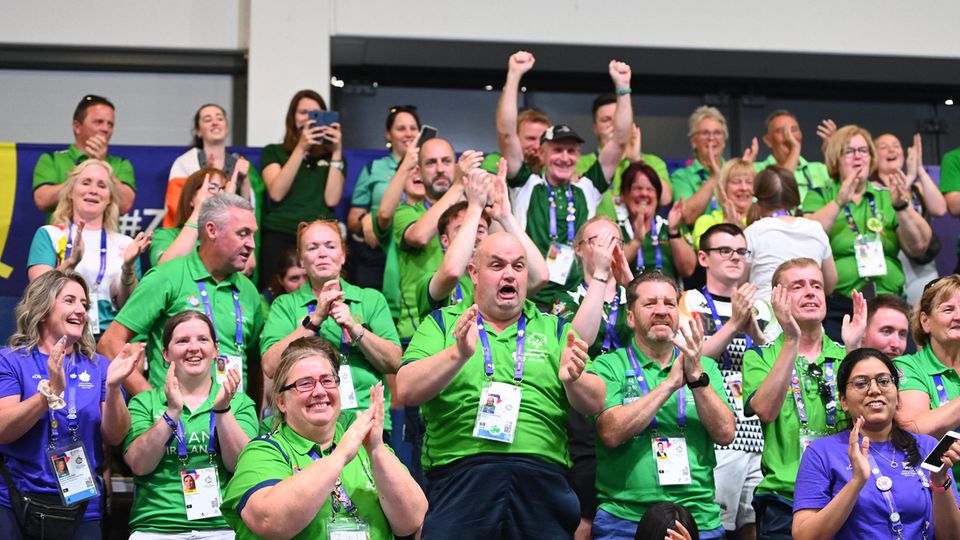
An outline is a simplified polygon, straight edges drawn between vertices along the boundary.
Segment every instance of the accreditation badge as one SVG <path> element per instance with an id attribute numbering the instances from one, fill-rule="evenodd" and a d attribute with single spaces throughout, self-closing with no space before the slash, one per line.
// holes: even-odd
<path id="1" fill-rule="evenodd" d="M 571 246 L 554 242 L 549 248 L 546 261 L 550 277 L 550 281 L 564 286 L 576 257 L 574 249 Z"/>
<path id="2" fill-rule="evenodd" d="M 737 372 L 730 372 L 725 378 L 726 384 L 727 384 L 733 399 L 733 405 L 736 410 L 737 416 L 740 421 L 745 421 L 752 417 L 747 417 L 744 411 L 742 385 L 742 374 Z"/>
<path id="3" fill-rule="evenodd" d="M 87 315 L 89 327 L 93 334 L 97 335 L 100 334 L 99 313 L 98 292 L 94 285 L 91 289 L 89 295 Z"/>
<path id="4" fill-rule="evenodd" d="M 669 438 L 652 438 L 651 443 L 658 475 L 658 481 L 661 486 L 670 485 L 691 485 L 691 476 L 686 442 L 684 437 L 671 437 Z"/>
<path id="5" fill-rule="evenodd" d="M 339 391 L 341 398 L 341 409 L 344 410 L 358 408 L 358 400 L 355 387 L 352 378 L 352 373 L 349 365 L 345 364 L 341 364 L 338 371 L 338 374 L 340 378 Z"/>
<path id="6" fill-rule="evenodd" d="M 100 495 L 94 479 L 93 473 L 82 442 L 77 440 L 73 442 L 47 450 L 47 456 L 52 466 L 58 486 L 63 505 L 71 506 Z"/>
<path id="7" fill-rule="evenodd" d="M 237 393 L 243 392 L 243 359 L 240 355 L 223 355 L 217 356 L 215 369 L 217 382 L 222 385 L 227 378 L 227 371 L 235 369 L 241 376 L 241 381 L 237 389 Z"/>
<path id="8" fill-rule="evenodd" d="M 813 441 L 819 438 L 816 434 L 802 429 L 799 438 L 801 457 Z"/>
<path id="9" fill-rule="evenodd" d="M 217 468 L 212 467 L 181 471 L 181 486 L 184 498 L 187 519 L 191 521 L 221 516 L 220 507 L 220 489 Z"/>
<path id="10" fill-rule="evenodd" d="M 878 234 L 858 235 L 854 244 L 859 277 L 863 278 L 881 276 L 886 275 L 887 270 L 881 238 Z"/>
<path id="11" fill-rule="evenodd" d="M 327 540 L 369 540 L 369 526 L 360 517 L 337 515 L 332 520 L 327 526 Z"/>
<path id="12" fill-rule="evenodd" d="M 521 388 L 513 383 L 492 382 L 482 387 L 476 421 L 473 433 L 474 437 L 508 443 L 513 443 L 521 400 Z"/>

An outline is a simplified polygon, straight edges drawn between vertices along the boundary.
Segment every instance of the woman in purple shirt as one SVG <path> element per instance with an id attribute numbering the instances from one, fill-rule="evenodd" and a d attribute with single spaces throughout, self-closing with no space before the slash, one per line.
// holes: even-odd
<path id="1" fill-rule="evenodd" d="M 899 401 L 899 375 L 890 359 L 876 349 L 857 349 L 848 354 L 838 369 L 837 382 L 841 405 L 854 422 L 853 428 L 815 441 L 808 447 L 801 460 L 794 496 L 793 538 L 799 540 L 827 538 L 850 539 L 934 539 L 934 530 L 957 532 L 960 526 L 956 487 L 952 485 L 951 466 L 960 460 L 960 442 L 952 445 L 941 460 L 946 466 L 936 473 L 928 473 L 920 468 L 920 462 L 937 444 L 930 436 L 909 433 L 894 423 L 894 417 Z"/>

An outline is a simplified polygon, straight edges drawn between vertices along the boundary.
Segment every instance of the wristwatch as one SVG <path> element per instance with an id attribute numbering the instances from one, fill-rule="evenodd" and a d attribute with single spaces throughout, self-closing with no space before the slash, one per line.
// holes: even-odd
<path id="1" fill-rule="evenodd" d="M 313 323 L 309 314 L 302 320 L 302 326 L 312 332 L 316 334 L 319 330 L 319 326 Z"/>
<path id="2" fill-rule="evenodd" d="M 930 488 L 932 492 L 937 493 L 944 493 L 949 489 L 953 482 L 952 478 L 948 476 L 946 480 L 942 486 L 938 486 L 930 482 Z"/>
<path id="3" fill-rule="evenodd" d="M 687 381 L 687 387 L 690 389 L 694 389 L 707 386 L 711 383 L 708 375 L 706 372 L 702 372 L 698 379 L 693 382 Z"/>

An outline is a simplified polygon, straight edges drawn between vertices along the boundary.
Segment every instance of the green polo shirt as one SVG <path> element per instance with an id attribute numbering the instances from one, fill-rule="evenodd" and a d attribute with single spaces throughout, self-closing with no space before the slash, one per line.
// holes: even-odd
<path id="1" fill-rule="evenodd" d="M 944 154 L 941 164 L 939 184 L 940 191 L 945 194 L 948 193 L 960 191 L 960 148 L 956 148 Z M 960 236 L 958 236 L 957 253 L 960 254 Z"/>
<path id="2" fill-rule="evenodd" d="M 182 533 L 193 530 L 226 529 L 227 525 L 222 517 L 194 520 L 187 520 L 180 473 L 183 467 L 178 456 L 178 443 L 175 436 L 167 442 L 163 456 L 156 468 L 149 474 L 135 477 L 136 491 L 130 519 L 130 526 L 133 531 L 164 533 Z M 181 415 L 187 446 L 187 470 L 210 467 L 212 457 L 218 471 L 222 501 L 225 488 L 231 476 L 219 455 L 212 456 L 208 455 L 209 427 L 211 410 L 220 386 L 214 380 L 208 399 L 193 412 L 185 405 Z M 123 445 L 123 452 L 127 452 L 134 441 L 157 423 L 168 408 L 163 386 L 135 395 L 129 403 L 131 426 Z M 230 404 L 231 412 L 242 430 L 251 438 L 257 437 L 257 415 L 254 402 L 246 394 L 238 393 L 232 399 Z"/>
<path id="3" fill-rule="evenodd" d="M 457 289 L 454 287 L 450 294 L 438 301 L 431 297 L 429 291 L 429 284 L 435 274 L 426 274 L 421 277 L 418 284 L 417 294 L 419 317 L 421 320 L 435 310 L 462 302 L 468 305 L 473 304 L 474 298 L 474 286 L 472 280 L 469 275 L 465 273 L 458 281 L 458 285 L 460 289 L 460 300 L 456 298 Z"/>
<path id="4" fill-rule="evenodd" d="M 895 359 L 894 363 L 900 373 L 900 392 L 915 390 L 928 394 L 931 409 L 945 405 L 940 400 L 940 395 L 933 377 L 939 374 L 948 402 L 960 397 L 960 376 L 955 369 L 944 366 L 935 355 L 929 343 L 914 354 L 901 356 Z M 960 471 L 960 464 L 956 464 L 953 469 L 955 477 Z"/>
<path id="5" fill-rule="evenodd" d="M 603 196 L 597 208 L 597 213 L 607 215 L 613 212 L 620 193 L 623 173 L 632 162 L 624 158 L 619 164 L 616 170 L 609 190 Z M 666 163 L 660 158 L 654 154 L 641 153 L 641 161 L 650 166 L 657 174 L 662 183 L 670 187 L 670 178 Z M 579 175 L 584 173 L 598 161 L 600 149 L 592 153 L 581 155 L 576 166 L 576 173 Z"/>
<path id="6" fill-rule="evenodd" d="M 798 165 L 794 173 L 797 185 L 799 190 L 800 200 L 804 201 L 806 194 L 812 189 L 823 189 L 832 184 L 833 182 L 824 164 L 819 162 L 812 162 L 808 161 L 801 156 L 798 161 Z M 755 172 L 759 172 L 771 165 L 779 165 L 772 153 L 768 158 L 763 161 L 754 163 Z"/>
<path id="7" fill-rule="evenodd" d="M 422 463 L 426 471 L 462 458 L 482 453 L 517 454 L 528 455 L 569 467 L 566 428 L 569 404 L 558 375 L 560 357 L 567 332 L 573 330 L 565 320 L 539 312 L 532 302 L 526 301 L 523 310 L 526 321 L 522 398 L 514 441 L 510 444 L 472 437 L 481 391 L 486 381 L 482 348 L 478 345 L 474 354 L 438 395 L 420 406 L 427 427 L 423 445 Z M 434 355 L 456 343 L 452 333 L 456 321 L 469 305 L 462 303 L 441 310 L 444 327 L 440 327 L 433 317 L 425 317 L 403 356 L 405 365 Z M 509 382 L 514 380 L 514 357 L 517 339 L 517 322 L 499 334 L 487 324 L 487 330 L 494 366 L 494 382 Z M 558 341 L 558 324 L 562 330 L 563 341 Z M 585 369 L 593 370 L 591 361 Z"/>
<path id="8" fill-rule="evenodd" d="M 151 267 L 159 265 L 159 260 L 176 239 L 182 230 L 182 227 L 163 227 L 154 230 L 149 249 L 149 255 Z M 198 239 L 197 245 L 200 244 Z"/>
<path id="9" fill-rule="evenodd" d="M 855 246 L 857 235 L 851 228 L 848 222 L 845 211 L 841 209 L 828 235 L 838 275 L 838 282 L 834 292 L 849 297 L 853 289 L 862 291 L 868 280 L 876 284 L 877 294 L 891 294 L 902 296 L 905 278 L 899 258 L 900 246 L 895 232 L 900 223 L 892 206 L 889 190 L 879 190 L 867 181 L 865 192 L 859 204 L 850 203 L 848 206 L 858 230 L 862 233 L 870 232 L 866 226 L 867 221 L 873 214 L 868 200 L 871 195 L 875 200 L 877 214 L 883 223 L 882 244 L 886 262 L 887 274 L 870 278 L 860 278 L 858 273 Z M 840 185 L 834 182 L 821 191 L 811 191 L 803 201 L 803 213 L 813 213 L 835 199 Z"/>
<path id="10" fill-rule="evenodd" d="M 406 230 L 424 215 L 427 209 L 423 201 L 413 204 L 401 203 L 394 216 L 392 224 L 392 240 L 397 247 L 397 255 L 399 271 L 400 303 L 400 310 L 397 322 L 397 330 L 401 339 L 410 339 L 420 323 L 417 293 L 420 277 L 424 274 L 432 274 L 438 269 L 442 261 L 443 253 L 439 239 L 436 235 L 422 248 L 415 248 L 407 244 L 403 239 Z"/>
<path id="11" fill-rule="evenodd" d="M 295 291 L 279 296 L 273 303 L 260 339 L 260 354 L 265 354 L 268 349 L 300 327 L 304 318 L 308 315 L 308 306 L 317 302 L 308 281 Z M 381 293 L 373 289 L 357 287 L 340 278 L 340 287 L 344 294 L 344 301 L 355 320 L 370 332 L 399 346 L 399 339 L 385 299 Z M 359 409 L 343 410 L 340 417 L 349 425 L 356 413 L 369 407 L 369 389 L 378 382 L 384 383 L 385 410 L 389 410 L 390 394 L 384 374 L 371 364 L 358 346 L 347 344 L 346 362 L 349 366 L 357 398 Z M 342 329 L 332 317 L 327 317 L 322 323 L 318 334 L 340 351 L 343 363 Z M 391 429 L 390 419 L 385 416 L 385 429 Z"/>
<path id="12" fill-rule="evenodd" d="M 616 302 L 604 303 L 602 311 L 602 318 L 595 338 L 588 351 L 590 357 L 594 358 L 611 350 L 616 349 L 629 342 L 633 335 L 633 331 L 627 323 L 627 313 L 629 309 L 626 303 L 626 289 L 618 286 L 618 298 Z M 587 287 L 581 284 L 574 292 L 565 292 L 554 302 L 552 314 L 563 318 L 572 324 L 574 318 L 587 291 Z M 614 334 L 617 342 L 610 340 L 610 349 L 604 350 L 604 339 L 606 335 L 606 323 L 610 321 L 612 307 L 616 303 L 617 311 L 614 323 Z"/>
<path id="13" fill-rule="evenodd" d="M 275 433 L 252 441 L 241 452 L 235 473 L 228 485 L 221 509 L 228 525 L 235 531 L 238 540 L 259 539 L 241 519 L 241 513 L 251 495 L 261 489 L 272 486 L 314 464 L 313 458 L 308 454 L 312 451 L 319 455 L 328 455 L 312 441 L 305 439 L 283 422 Z M 362 445 L 355 458 L 346 464 L 340 475 L 343 488 L 357 508 L 357 513 L 369 526 L 370 540 L 393 540 L 392 531 L 379 502 L 369 457 Z M 327 527 L 334 513 L 329 494 L 324 494 L 324 503 L 312 521 L 293 538 L 304 540 L 327 539 Z M 339 441 L 343 433 L 343 429 L 338 422 L 333 444 Z M 321 458 L 319 467 L 325 467 Z"/>
<path id="14" fill-rule="evenodd" d="M 305 157 L 296 173 L 288 192 L 279 202 L 269 201 L 264 212 L 262 223 L 263 229 L 294 235 L 300 222 L 309 222 L 319 219 L 336 219 L 333 208 L 326 206 L 324 194 L 330 168 L 328 160 Z M 273 144 L 263 148 L 261 155 L 261 167 L 265 169 L 272 164 L 277 164 L 282 167 L 290 158 L 290 153 L 284 150 L 281 145 Z M 346 176 L 346 160 L 342 173 Z"/>
<path id="15" fill-rule="evenodd" d="M 719 505 L 715 501 L 715 486 L 713 470 L 716 466 L 714 443 L 700 419 L 692 390 L 684 389 L 686 408 L 686 428 L 681 431 L 678 422 L 678 407 L 679 391 L 674 393 L 656 413 L 657 428 L 649 426 L 642 432 L 615 448 L 609 448 L 598 439 L 596 447 L 597 461 L 597 496 L 600 508 L 619 518 L 638 522 L 650 506 L 661 501 L 668 501 L 681 504 L 690 511 L 701 530 L 712 530 L 722 527 Z M 682 437 L 686 439 L 691 479 L 691 485 L 660 486 L 652 443 L 654 437 Z M 605 410 L 622 405 L 627 372 L 633 369 L 624 347 L 595 359 L 596 372 L 606 383 Z M 635 351 L 645 380 L 651 390 L 662 383 L 668 378 L 673 361 L 663 368 L 640 352 L 632 337 L 627 345 Z M 704 356 L 701 360 L 702 369 L 709 376 L 711 389 L 726 403 L 723 379 L 715 361 Z"/>
<path id="16" fill-rule="evenodd" d="M 801 426 L 791 386 L 788 385 L 783 405 L 776 419 L 770 423 L 763 423 L 764 445 L 761 464 L 764 477 L 757 489 L 757 493 L 773 493 L 792 501 L 801 456 L 800 441 Z M 841 408 L 837 396 L 837 417 L 834 426 L 828 426 L 825 405 L 819 393 L 817 381 L 807 374 L 806 359 L 801 362 L 798 357 L 795 364 L 799 377 L 799 382 L 808 420 L 807 429 L 814 433 L 825 435 L 839 432 L 848 424 L 846 415 Z M 777 339 L 758 348 L 754 347 L 746 351 L 743 360 L 743 395 L 748 397 L 745 403 L 745 414 L 754 414 L 748 402 L 772 370 L 786 337 L 782 333 Z M 835 371 L 839 369 L 839 364 L 846 354 L 845 349 L 824 334 L 821 355 L 814 361 L 822 367 L 826 376 L 824 364 L 828 358 L 833 360 Z"/>
<path id="17" fill-rule="evenodd" d="M 163 388 L 169 364 L 162 358 L 162 332 L 168 319 L 183 310 L 205 311 L 197 283 L 202 280 L 206 287 L 219 340 L 219 354 L 238 355 L 244 358 L 243 383 L 246 389 L 249 369 L 257 368 L 259 377 L 259 337 L 264 325 L 260 294 L 253 283 L 238 271 L 219 283 L 215 282 L 209 271 L 204 267 L 199 254 L 195 251 L 188 255 L 171 260 L 148 271 L 116 317 L 115 321 L 147 340 L 148 381 L 155 388 Z M 236 341 L 236 312 L 233 297 L 233 290 L 238 290 L 242 316 L 242 350 L 238 349 Z"/>
<path id="18" fill-rule="evenodd" d="M 33 177 L 33 191 L 44 185 L 56 185 L 63 184 L 66 180 L 69 172 L 78 164 L 90 158 L 72 144 L 67 149 L 54 152 L 48 152 L 41 155 L 35 165 Z M 133 167 L 129 160 L 117 156 L 107 155 L 105 160 L 112 168 L 114 174 L 119 181 L 136 191 L 136 184 Z M 46 212 L 47 222 L 53 212 Z"/>
<path id="19" fill-rule="evenodd" d="M 680 198 L 687 200 L 698 191 L 710 176 L 710 172 L 696 158 L 692 164 L 684 168 L 675 170 L 671 176 L 671 181 L 673 188 L 673 200 L 676 201 Z M 718 208 L 715 200 L 712 197 L 706 208 L 706 211 L 711 211 Z M 725 162 L 725 160 L 721 160 L 721 167 Z"/>

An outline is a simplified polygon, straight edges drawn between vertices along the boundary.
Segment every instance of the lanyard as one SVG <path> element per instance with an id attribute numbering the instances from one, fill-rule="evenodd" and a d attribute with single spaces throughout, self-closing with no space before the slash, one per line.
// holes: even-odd
<path id="1" fill-rule="evenodd" d="M 715 332 L 719 332 L 723 325 L 717 310 L 712 296 L 705 286 L 702 290 L 702 292 L 709 308 L 715 325 Z M 732 360 L 728 350 L 726 348 L 722 354 L 723 369 L 728 370 L 732 369 Z M 742 333 L 745 340 L 745 350 L 751 348 L 753 344 L 752 338 L 747 333 Z"/>
<path id="2" fill-rule="evenodd" d="M 575 230 L 576 208 L 574 202 L 573 192 L 571 187 L 567 184 L 566 188 L 567 208 L 567 244 L 572 245 L 575 237 Z M 557 220 L 557 207 L 555 189 L 547 183 L 546 188 L 548 192 L 549 206 L 549 228 L 550 238 L 554 241 L 558 239 Z"/>
<path id="3" fill-rule="evenodd" d="M 455 286 L 455 290 L 451 291 L 450 298 L 450 305 L 455 305 L 461 303 L 463 300 L 462 288 L 458 280 Z M 441 245 L 442 252 L 446 255 L 446 249 Z"/>
<path id="4" fill-rule="evenodd" d="M 706 210 L 705 213 L 719 209 L 719 207 L 715 196 L 711 195 L 711 197 Z M 701 186 L 708 178 L 708 176 L 705 168 L 701 168 L 697 173 L 699 177 L 701 182 Z"/>
<path id="5" fill-rule="evenodd" d="M 636 379 L 641 390 L 641 395 L 644 396 L 649 393 L 649 388 L 644 377 L 643 373 L 636 355 L 631 344 L 626 347 L 628 357 L 635 375 Z M 686 425 L 686 408 L 685 387 L 681 387 L 678 391 L 677 402 L 677 419 L 679 427 L 683 430 Z M 651 418 L 650 424 L 656 431 L 657 427 L 656 416 Z M 674 350 L 674 360 L 675 362 L 679 352 L 676 347 Z"/>
<path id="6" fill-rule="evenodd" d="M 100 263 L 96 281 L 97 289 L 102 282 L 106 270 L 107 256 L 107 233 L 105 228 L 101 226 L 100 257 Z M 73 228 L 73 223 L 71 219 L 66 238 L 67 241 L 65 250 L 64 259 L 69 258 L 73 250 L 73 238 L 72 234 Z"/>
<path id="7" fill-rule="evenodd" d="M 844 208 L 847 221 L 849 226 L 855 235 L 859 235 L 860 233 L 858 226 L 855 222 L 850 208 L 850 204 L 846 204 Z M 863 195 L 867 198 L 873 217 L 880 219 L 877 213 L 876 203 L 872 193 L 867 192 Z"/>
<path id="8" fill-rule="evenodd" d="M 174 434 L 177 441 L 177 446 L 178 456 L 184 468 L 186 467 L 188 455 L 186 442 L 188 441 L 185 434 L 185 430 L 182 419 L 177 420 L 177 425 Z M 216 426 L 215 415 L 212 408 L 209 414 L 209 431 L 207 451 L 211 464 L 216 453 Z"/>
<path id="9" fill-rule="evenodd" d="M 933 378 L 938 395 L 939 401 L 939 407 L 946 405 L 949 401 L 942 377 L 940 374 L 936 374 L 931 377 Z"/>
<path id="10" fill-rule="evenodd" d="M 604 337 L 602 349 L 603 354 L 612 350 L 622 348 L 616 334 L 616 324 L 618 317 L 620 298 L 619 286 L 616 291 L 614 300 L 610 303 L 604 302 L 604 305 L 609 307 L 609 315 L 605 318 L 601 318 L 604 328 Z M 584 281 L 583 286 L 585 290 L 588 290 L 589 285 Z"/>
<path id="11" fill-rule="evenodd" d="M 886 503 L 889 511 L 888 517 L 894 538 L 898 540 L 902 539 L 903 525 L 901 521 L 901 516 L 896 509 L 892 493 L 893 479 L 881 474 L 875 458 L 872 454 L 868 454 L 868 459 L 872 474 L 875 479 L 875 484 L 882 497 Z M 916 475 L 924 490 L 928 489 L 928 485 L 925 481 L 926 475 L 919 467 L 915 467 Z M 928 504 L 933 504 L 929 496 L 924 496 L 925 508 L 923 515 L 927 516 L 931 514 Z M 928 532 L 930 524 L 929 520 L 924 519 L 923 536 L 924 540 L 928 539 Z M 893 454 L 896 455 L 896 449 Z"/>
<path id="12" fill-rule="evenodd" d="M 791 383 L 791 389 L 797 409 L 799 420 L 804 427 L 808 422 L 800 384 L 800 380 L 795 365 L 792 370 Z M 832 361 L 825 361 L 826 384 L 831 390 L 831 400 L 825 405 L 826 413 L 826 422 L 828 426 L 833 426 L 836 422 L 836 408 L 835 401 L 833 397 L 833 382 L 834 374 Z"/>
<path id="13" fill-rule="evenodd" d="M 340 352 L 341 356 L 341 364 L 346 366 L 350 351 L 349 346 L 350 341 L 348 337 L 345 329 L 341 328 Z M 313 314 L 316 308 L 315 303 L 307 304 L 308 316 Z"/>
<path id="14" fill-rule="evenodd" d="M 344 513 L 356 516 L 357 512 L 357 507 L 352 501 L 344 487 L 340 476 L 338 476 L 336 483 L 330 494 L 332 508 L 334 516 L 340 513 Z M 311 449 L 308 454 L 315 462 L 324 457 L 322 450 L 318 453 L 315 449 Z M 373 482 L 372 476 L 360 454 L 355 457 L 360 460 L 361 466 L 370 481 Z M 330 449 L 331 453 L 336 447 L 335 442 Z"/>
<path id="15" fill-rule="evenodd" d="M 243 332 L 242 309 L 240 303 L 238 288 L 232 287 L 232 294 L 235 310 L 235 335 L 236 349 L 238 354 L 242 354 L 243 350 Z M 213 324 L 214 330 L 214 337 L 218 347 L 220 342 L 210 301 L 206 288 L 206 284 L 202 280 L 196 282 L 200 293 L 205 312 L 208 317 Z"/>
<path id="16" fill-rule="evenodd" d="M 67 427 L 74 441 L 78 440 L 77 432 L 79 428 L 78 415 L 76 396 L 79 383 L 79 377 L 77 372 L 78 355 L 76 350 L 71 357 L 69 364 L 69 372 L 66 376 L 66 409 Z M 50 422 L 50 448 L 55 448 L 59 436 L 59 424 L 55 416 L 55 411 L 52 409 L 48 409 L 48 413 Z M 36 357 L 37 350 L 35 347 L 31 354 L 38 367 L 38 371 L 43 372 L 43 362 Z M 50 375 L 48 372 L 48 379 Z"/>
<path id="17" fill-rule="evenodd" d="M 663 222 L 657 218 L 660 216 L 655 216 L 654 220 L 656 224 L 651 227 L 650 236 L 652 245 L 654 249 L 654 266 L 657 271 L 662 271 L 663 264 L 662 259 L 661 242 L 660 235 L 662 231 Z M 642 243 L 637 252 L 637 268 L 642 273 L 646 268 L 643 256 L 643 248 Z"/>
<path id="18" fill-rule="evenodd" d="M 805 165 L 800 171 L 804 176 L 806 180 L 807 184 L 808 191 L 813 191 L 816 189 L 814 185 L 813 184 L 812 180 L 808 174 Z"/>
<path id="19" fill-rule="evenodd" d="M 781 217 L 788 216 L 789 212 L 785 209 L 781 209 L 781 210 L 776 211 L 771 214 L 770 217 Z"/>
<path id="20" fill-rule="evenodd" d="M 525 314 L 521 314 L 517 324 L 516 352 L 515 359 L 514 381 L 517 385 L 522 381 L 524 369 L 524 351 L 525 329 L 526 319 Z M 488 336 L 484 325 L 482 317 L 478 311 L 477 318 L 477 327 L 483 353 L 485 373 L 488 379 L 492 380 L 494 373 L 494 364 Z"/>

